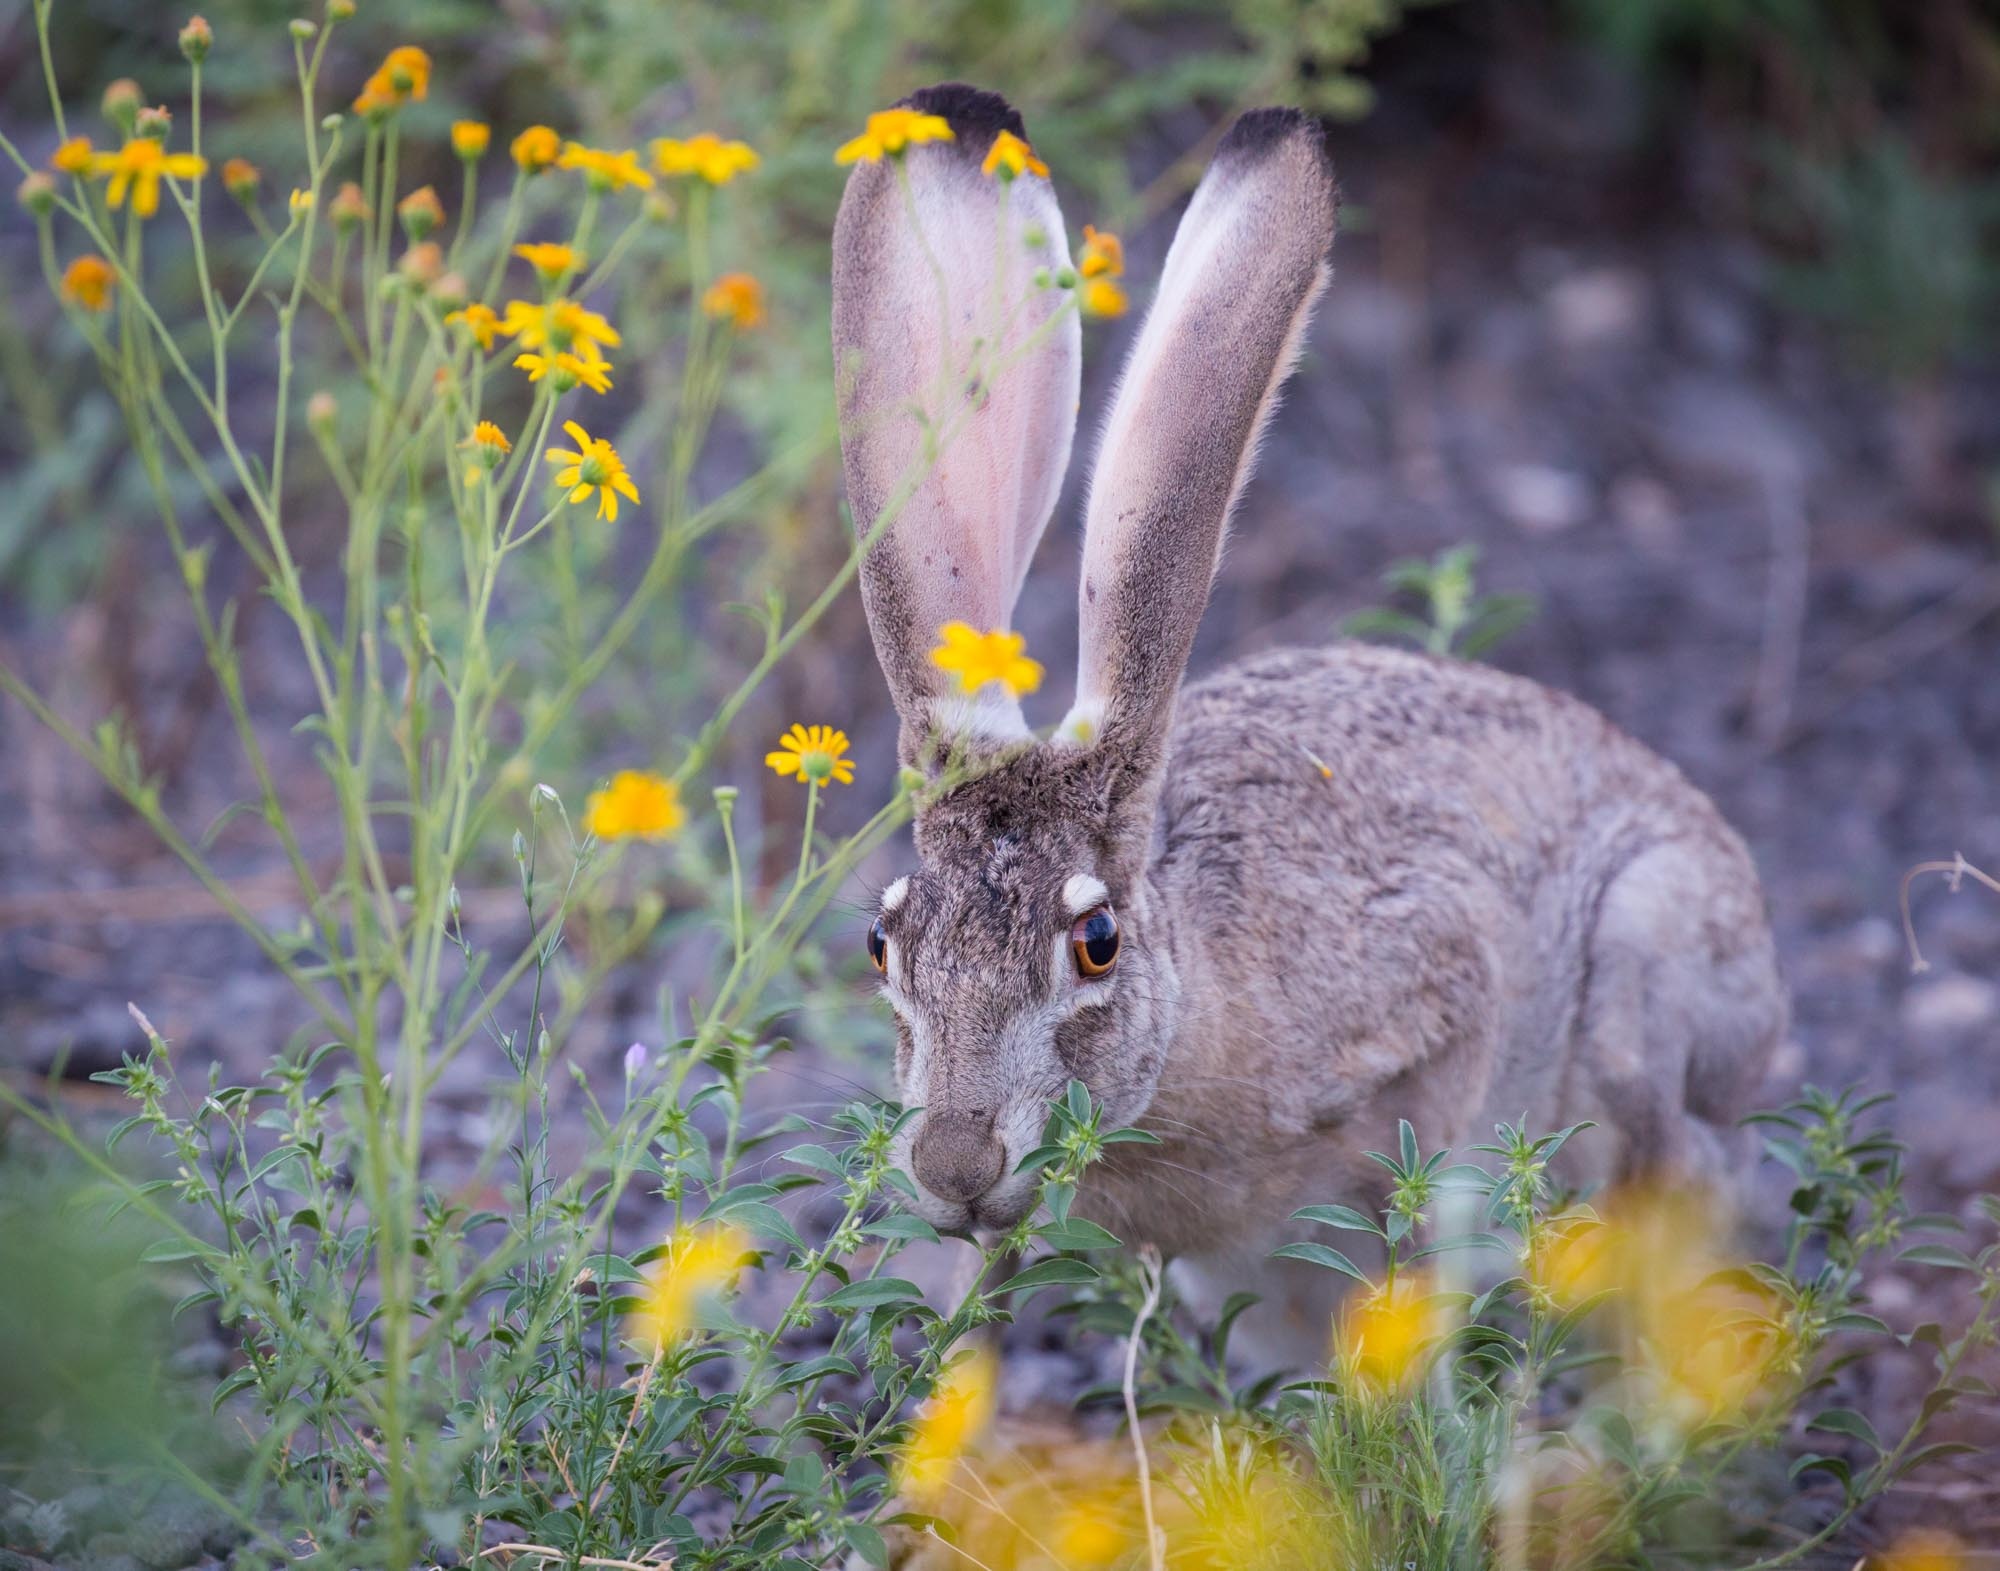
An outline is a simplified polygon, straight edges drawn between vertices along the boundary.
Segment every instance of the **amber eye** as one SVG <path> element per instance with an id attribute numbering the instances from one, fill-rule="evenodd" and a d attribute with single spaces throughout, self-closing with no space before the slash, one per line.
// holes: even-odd
<path id="1" fill-rule="evenodd" d="M 871 924 L 868 930 L 866 940 L 868 953 L 878 973 L 886 974 L 887 962 L 887 942 L 885 926 L 879 915 Z"/>
<path id="2" fill-rule="evenodd" d="M 1101 977 L 1112 968 L 1118 956 L 1120 939 L 1116 918 L 1108 906 L 1098 906 L 1077 919 L 1070 931 L 1071 946 L 1079 973 L 1086 978 Z"/>

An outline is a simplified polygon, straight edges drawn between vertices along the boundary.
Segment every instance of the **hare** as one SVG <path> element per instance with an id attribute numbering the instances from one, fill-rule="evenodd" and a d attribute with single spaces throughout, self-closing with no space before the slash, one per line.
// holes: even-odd
<path id="1" fill-rule="evenodd" d="M 1038 1141 L 1049 1098 L 1080 1078 L 1114 1123 L 1147 1127 L 1163 1144 L 1119 1146 L 1086 1180 L 1077 1210 L 1172 1256 L 1177 1285 L 1199 1313 L 1246 1287 L 1264 1299 L 1236 1335 L 1256 1361 L 1301 1367 L 1324 1359 L 1337 1275 L 1269 1257 L 1301 1204 L 1379 1195 L 1367 1149 L 1391 1149 L 1398 1117 L 1434 1146 L 1483 1139 L 1501 1117 L 1544 1130 L 1594 1119 L 1572 1145 L 1594 1177 L 1718 1170 L 1787 1017 L 1757 874 L 1741 841 L 1681 773 L 1573 698 L 1477 665 L 1359 645 L 1266 653 L 1181 690 L 1230 517 L 1328 271 L 1338 199 L 1320 124 L 1300 111 L 1262 108 L 1236 120 L 1189 204 L 1111 406 L 1089 490 L 1079 593 L 1080 660 L 1074 709 L 1043 741 L 999 682 L 968 695 L 929 659 L 942 623 L 1005 628 L 1064 477 L 1079 398 L 1080 327 L 1058 282 L 1071 261 L 1054 189 L 1032 171 L 1006 183 L 981 170 L 998 133 L 1025 131 L 1001 97 L 951 83 L 905 101 L 954 133 L 853 171 L 834 230 L 832 315 L 848 498 L 867 549 L 860 578 L 870 632 L 899 715 L 901 761 L 930 774 L 973 759 L 915 818 L 916 867 L 884 889 L 867 941 L 897 1027 L 896 1076 L 914 1117 L 897 1154 L 919 1191 L 913 1207 L 940 1229 L 1006 1228 L 1037 1202 L 1037 1178 L 1015 1166 Z"/>

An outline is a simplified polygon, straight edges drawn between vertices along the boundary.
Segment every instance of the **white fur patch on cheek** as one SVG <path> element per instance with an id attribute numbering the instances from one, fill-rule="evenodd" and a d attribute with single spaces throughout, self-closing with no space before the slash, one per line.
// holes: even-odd
<path id="1" fill-rule="evenodd" d="M 1101 880 L 1091 875 L 1079 873 L 1071 876 L 1064 885 L 1063 896 L 1066 908 L 1072 916 L 1080 916 L 1108 900 L 1108 888 Z"/>
<path id="2" fill-rule="evenodd" d="M 895 879 L 883 890 L 880 899 L 880 909 L 883 914 L 890 914 L 900 909 L 907 897 L 910 883 L 908 876 L 904 875 Z"/>

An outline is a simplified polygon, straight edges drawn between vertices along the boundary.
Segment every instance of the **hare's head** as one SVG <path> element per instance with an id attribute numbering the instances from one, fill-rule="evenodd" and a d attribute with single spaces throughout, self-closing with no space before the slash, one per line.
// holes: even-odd
<path id="1" fill-rule="evenodd" d="M 1077 1077 L 1118 1123 L 1140 1118 L 1153 1097 L 1176 1018 L 1171 932 L 1200 915 L 1161 909 L 1145 879 L 1174 703 L 1235 501 L 1327 270 L 1337 201 L 1318 123 L 1295 111 L 1257 110 L 1236 122 L 1188 207 L 1105 426 L 1088 505 L 1079 601 L 1081 654 L 1075 705 L 1049 741 L 1036 739 L 1013 692 L 996 680 L 970 692 L 930 658 L 944 624 L 1007 628 L 1033 552 L 1062 488 L 1079 398 L 1080 340 L 1063 220 L 1049 181 L 1029 171 L 1006 183 L 981 168 L 999 133 L 1024 134 L 1018 115 L 999 97 L 955 84 L 916 93 L 907 106 L 946 119 L 955 134 L 854 172 L 834 232 L 833 322 L 847 487 L 856 527 L 869 545 L 860 581 L 873 640 L 901 720 L 901 757 L 937 781 L 915 823 L 918 866 L 886 888 L 867 940 L 899 1027 L 898 1075 L 905 1101 L 924 1110 L 907 1128 L 903 1159 L 922 1193 L 921 1211 L 939 1226 L 1011 1225 L 1035 1200 L 1035 1180 L 1013 1168 L 1038 1139 L 1048 1099 Z"/>

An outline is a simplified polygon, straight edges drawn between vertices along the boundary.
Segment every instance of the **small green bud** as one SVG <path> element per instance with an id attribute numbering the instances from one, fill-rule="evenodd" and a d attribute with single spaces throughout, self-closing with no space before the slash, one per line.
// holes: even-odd
<path id="1" fill-rule="evenodd" d="M 134 121 L 134 134 L 140 137 L 164 142 L 171 131 L 171 113 L 165 107 L 144 107 L 137 111 Z"/>
<path id="2" fill-rule="evenodd" d="M 107 121 L 128 136 L 132 133 L 136 117 L 143 103 L 142 91 L 138 83 L 130 78 L 119 78 L 106 86 L 100 102 L 101 111 Z"/>
<path id="3" fill-rule="evenodd" d="M 306 18 L 297 18 L 290 21 L 289 28 L 292 38 L 301 41 L 308 41 L 317 34 L 317 24 Z"/>
<path id="4" fill-rule="evenodd" d="M 17 200 L 20 206 L 37 219 L 45 218 L 54 208 L 57 193 L 54 179 L 44 172 L 37 171 L 28 175 L 17 188 Z"/>
<path id="5" fill-rule="evenodd" d="M 182 54 L 192 63 L 199 64 L 207 57 L 213 42 L 212 28 L 201 15 L 197 15 L 190 18 L 181 30 L 179 36 L 179 44 Z"/>

